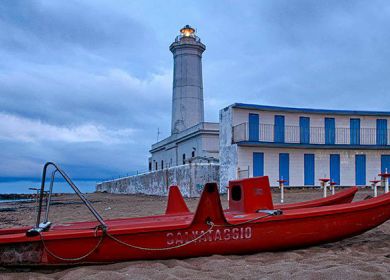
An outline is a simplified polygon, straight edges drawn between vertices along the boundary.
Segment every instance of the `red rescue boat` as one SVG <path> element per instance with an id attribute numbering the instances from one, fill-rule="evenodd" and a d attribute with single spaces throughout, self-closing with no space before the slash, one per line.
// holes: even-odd
<path id="1" fill-rule="evenodd" d="M 229 199 L 229 208 L 225 213 L 222 208 L 217 185 L 213 182 L 205 185 L 195 214 L 167 209 L 168 214 L 157 216 L 109 220 L 104 221 L 88 202 L 85 203 L 99 221 L 95 222 L 83 222 L 52 225 L 46 221 L 40 224 L 40 213 L 37 220 L 38 226 L 25 232 L 27 228 L 0 230 L 0 265 L 69 265 L 91 263 L 107 263 L 130 260 L 180 258 L 204 256 L 215 254 L 244 254 L 301 247 L 330 242 L 356 235 L 373 228 L 390 219 L 390 193 L 362 201 L 321 207 L 282 210 L 274 209 L 269 194 L 252 188 L 249 193 L 242 185 L 236 185 Z M 257 192 L 258 199 L 265 208 L 253 207 L 253 202 L 245 196 L 252 191 Z M 56 166 L 58 172 L 74 187 L 73 182 Z M 268 177 L 258 177 L 260 181 L 267 182 Z M 82 194 L 80 198 L 84 201 Z M 42 184 L 44 189 L 44 179 Z"/>
<path id="2" fill-rule="evenodd" d="M 232 211 L 236 213 L 244 210 L 235 207 L 235 202 L 230 198 L 236 195 L 236 189 L 239 188 L 240 192 L 243 197 L 242 200 L 245 201 L 245 205 L 250 205 L 253 211 L 260 209 L 278 209 L 283 210 L 315 207 L 339 204 L 347 203 L 351 203 L 358 189 L 357 187 L 352 187 L 327 197 L 313 200 L 287 204 L 277 204 L 273 205 L 268 203 L 272 200 L 271 189 L 269 184 L 269 180 L 265 177 L 255 177 L 253 178 L 245 178 L 245 179 L 229 181 L 228 191 L 229 209 L 225 210 L 225 215 Z M 185 202 L 178 186 L 171 186 L 169 189 L 168 198 L 168 202 L 165 214 L 184 213 L 189 213 L 190 211 Z M 244 203 L 238 203 L 243 207 Z M 251 211 L 251 209 L 246 209 L 246 211 Z"/>
<path id="3" fill-rule="evenodd" d="M 238 180 L 230 181 L 228 189 L 229 201 L 229 208 L 233 206 L 231 198 L 236 195 L 235 191 L 242 191 L 243 199 L 247 201 L 246 205 L 251 205 L 251 207 L 259 209 L 266 207 L 268 209 L 279 209 L 283 210 L 304 208 L 324 206 L 338 204 L 347 203 L 351 203 L 358 189 L 357 187 L 352 187 L 327 197 L 314 200 L 300 202 L 287 204 L 276 204 L 272 206 L 268 201 L 272 201 L 272 197 L 269 182 L 265 177 L 255 177 L 253 178 L 249 178 Z M 260 192 L 263 195 L 259 195 Z"/>

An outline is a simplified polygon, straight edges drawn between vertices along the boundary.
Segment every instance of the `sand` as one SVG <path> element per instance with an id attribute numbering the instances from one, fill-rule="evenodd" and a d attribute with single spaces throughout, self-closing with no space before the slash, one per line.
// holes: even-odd
<path id="1" fill-rule="evenodd" d="M 306 279 L 390 279 L 390 221 L 361 235 L 338 242 L 303 249 L 280 252 L 270 252 L 239 256 L 234 255 L 224 256 L 216 255 L 209 257 L 193 258 L 181 260 L 142 261 L 128 262 L 106 265 L 83 266 L 53 270 L 0 270 L 0 279 L 159 279 Z M 91 194 L 87 195 L 104 218 L 138 216 L 162 213 L 165 208 L 166 198 L 150 196 L 134 195 Z M 63 203 L 52 206 L 50 221 L 72 221 L 93 219 L 82 204 L 67 204 L 77 199 L 72 195 L 65 195 L 54 198 L 56 202 Z M 14 203 L 0 206 L 0 208 L 16 208 L 17 211 L 0 212 L 0 227 L 31 225 L 35 216 L 34 203 Z M 287 191 L 285 198 L 287 203 L 317 198 L 322 196 L 321 190 L 307 191 Z M 372 191 L 364 190 L 358 192 L 356 199 L 360 200 L 367 196 Z M 195 210 L 198 199 L 185 199 L 190 208 Z M 279 200 L 279 194 L 273 193 L 274 201 Z M 226 195 L 222 199 L 226 207 Z"/>

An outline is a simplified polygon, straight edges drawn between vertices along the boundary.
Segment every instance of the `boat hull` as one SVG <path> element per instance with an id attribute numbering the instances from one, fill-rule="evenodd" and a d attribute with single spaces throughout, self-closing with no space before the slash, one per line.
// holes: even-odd
<path id="1" fill-rule="evenodd" d="M 275 204 L 274 207 L 276 209 L 287 210 L 305 208 L 325 206 L 332 205 L 347 203 L 353 202 L 352 201 L 354 197 L 359 188 L 355 187 L 351 187 L 351 188 L 341 191 L 333 195 L 327 197 L 314 200 L 285 204 Z"/>
<path id="2" fill-rule="evenodd" d="M 280 250 L 310 246 L 339 240 L 362 233 L 381 224 L 390 218 L 390 193 L 364 201 L 345 204 L 313 208 L 286 210 L 282 215 L 274 216 L 258 213 L 232 216 L 227 221 L 222 210 L 216 185 L 210 184 L 202 196 L 196 214 L 168 215 L 107 221 L 108 232 L 93 229 L 96 223 L 77 223 L 66 225 L 58 225 L 36 237 L 27 237 L 22 232 L 0 234 L 0 259 L 3 265 L 69 265 L 91 263 L 108 263 L 122 261 L 196 257 L 217 254 L 246 254 L 258 252 Z M 19 248 L 10 252 L 9 247 Z M 27 254 L 33 249 L 33 257 Z"/>

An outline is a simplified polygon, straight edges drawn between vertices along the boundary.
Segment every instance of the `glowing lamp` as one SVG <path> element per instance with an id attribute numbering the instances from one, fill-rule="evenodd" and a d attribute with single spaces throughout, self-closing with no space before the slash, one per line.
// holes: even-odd
<path id="1" fill-rule="evenodd" d="M 180 30 L 181 35 L 185 37 L 192 37 L 194 35 L 195 31 L 195 29 L 188 25 L 185 26 L 181 29 Z"/>

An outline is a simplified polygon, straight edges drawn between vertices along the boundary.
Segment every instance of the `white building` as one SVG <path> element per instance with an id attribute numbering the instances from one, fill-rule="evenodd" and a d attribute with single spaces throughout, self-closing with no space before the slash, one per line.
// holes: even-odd
<path id="1" fill-rule="evenodd" d="M 187 25 L 180 30 L 180 34 L 170 46 L 170 50 L 173 54 L 174 62 L 172 105 L 172 115 L 171 136 L 152 145 L 150 152 L 151 156 L 149 159 L 149 171 L 153 171 L 180 165 L 190 162 L 217 162 L 219 153 L 219 123 L 204 122 L 203 80 L 202 75 L 202 54 L 205 50 L 205 46 L 195 34 L 195 29 Z"/>
<path id="2" fill-rule="evenodd" d="M 218 162 L 219 150 L 219 123 L 202 122 L 179 133 L 174 134 L 163 140 L 152 145 L 151 152 L 152 156 L 149 160 L 149 170 L 152 171 L 193 162 Z"/>
<path id="3" fill-rule="evenodd" d="M 277 179 L 286 179 L 289 186 L 318 186 L 320 178 L 326 177 L 343 186 L 360 185 L 369 185 L 369 180 L 376 178 L 381 171 L 390 170 L 390 147 L 389 142 L 390 134 L 387 125 L 390 119 L 390 112 L 353 111 L 337 110 L 323 110 L 277 107 L 238 103 L 225 108 L 220 111 L 220 183 L 223 187 L 230 180 L 242 177 L 268 175 L 272 185 L 278 185 Z"/>

